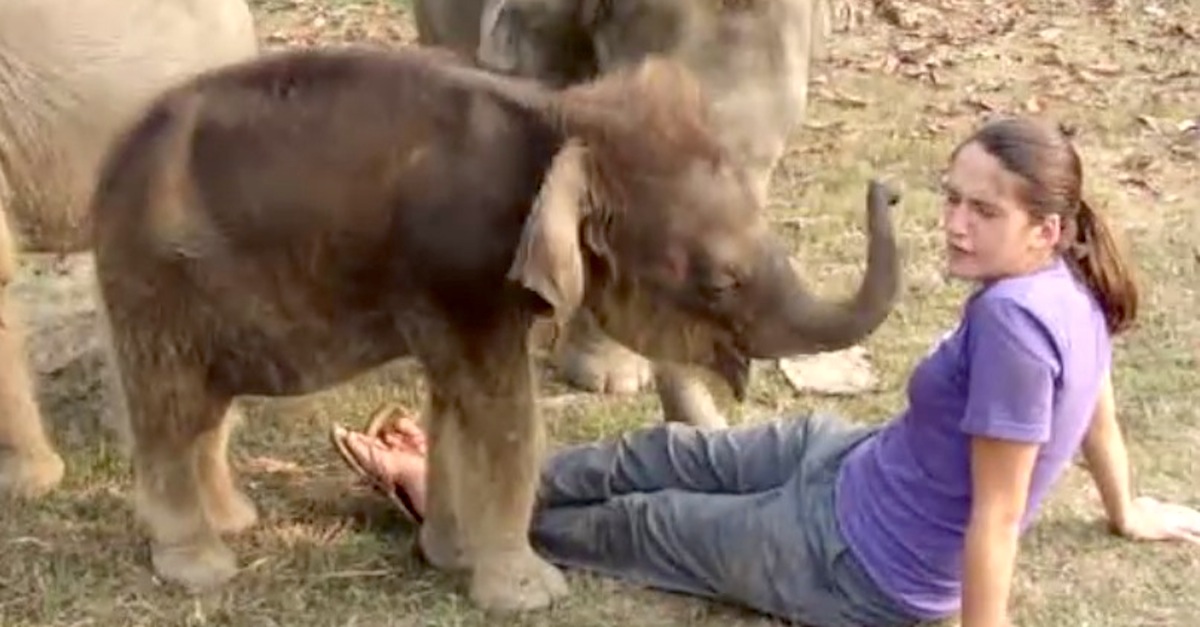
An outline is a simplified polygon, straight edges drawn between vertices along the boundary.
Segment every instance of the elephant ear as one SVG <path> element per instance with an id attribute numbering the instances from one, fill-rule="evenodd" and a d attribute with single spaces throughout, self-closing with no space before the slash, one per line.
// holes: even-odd
<path id="1" fill-rule="evenodd" d="M 570 318 L 581 304 L 585 287 L 584 262 L 580 238 L 581 225 L 586 213 L 585 199 L 588 193 L 588 179 L 586 169 L 587 150 L 579 140 L 568 140 L 552 160 L 524 226 L 514 259 L 506 277 L 539 295 L 553 310 L 553 317 L 561 323 Z"/>

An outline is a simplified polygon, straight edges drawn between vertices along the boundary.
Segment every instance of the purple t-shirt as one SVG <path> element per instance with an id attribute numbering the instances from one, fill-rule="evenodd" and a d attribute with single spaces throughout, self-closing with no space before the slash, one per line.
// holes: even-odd
<path id="1" fill-rule="evenodd" d="M 959 327 L 944 336 L 915 369 L 907 385 L 908 408 L 847 457 L 838 479 L 837 516 L 850 548 L 882 590 L 922 619 L 937 619 L 960 610 L 964 539 L 971 506 L 970 442 L 973 434 L 1040 444 L 1021 530 L 1028 528 L 1047 493 L 1080 446 L 1097 403 L 1102 377 L 1111 360 L 1111 342 L 1100 307 L 1061 260 L 1033 274 L 999 281 L 982 288 L 967 301 Z"/>

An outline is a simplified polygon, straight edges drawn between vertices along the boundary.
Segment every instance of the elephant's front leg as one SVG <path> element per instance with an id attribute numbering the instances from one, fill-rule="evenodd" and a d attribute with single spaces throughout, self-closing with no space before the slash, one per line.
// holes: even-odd
<path id="1" fill-rule="evenodd" d="M 666 362 L 654 362 L 654 371 L 656 387 L 664 415 L 664 420 L 668 422 L 681 422 L 705 429 L 719 429 L 727 426 L 728 422 L 717 406 L 708 388 L 703 380 L 685 366 Z"/>
<path id="2" fill-rule="evenodd" d="M 461 473 L 458 467 L 465 454 L 461 441 L 462 433 L 460 413 L 456 411 L 453 400 L 434 386 L 428 408 L 425 414 L 429 446 L 426 503 L 424 520 L 419 533 L 418 544 L 421 556 L 434 567 L 444 571 L 468 570 L 471 566 L 465 550 L 458 513 L 461 490 L 459 483 Z"/>
<path id="3" fill-rule="evenodd" d="M 4 301 L 4 287 L 0 284 L 0 494 L 32 498 L 40 497 L 56 487 L 64 477 L 65 465 L 63 459 L 55 450 L 47 434 L 34 392 L 34 380 L 26 356 L 25 345 L 20 322 Z"/>
<path id="4" fill-rule="evenodd" d="M 0 493 L 31 498 L 43 495 L 58 485 L 64 474 L 65 464 L 49 440 L 35 396 L 34 377 L 27 358 L 24 333 L 11 299 L 12 295 L 9 285 L 16 277 L 17 267 L 16 248 L 0 205 Z"/>
<path id="5" fill-rule="evenodd" d="M 561 349 L 556 353 L 555 364 L 562 373 L 567 382 L 576 387 L 593 392 L 621 394 L 633 394 L 647 387 L 653 377 L 651 363 L 644 357 L 623 346 L 605 335 L 588 312 L 581 310 L 568 323 Z"/>
<path id="6" fill-rule="evenodd" d="M 453 516 L 430 518 L 425 525 L 439 525 L 437 530 L 422 531 L 422 545 L 427 538 L 440 538 L 442 548 L 462 547 L 463 564 L 471 567 L 470 597 L 477 605 L 492 610 L 513 611 L 543 608 L 569 591 L 563 573 L 534 553 L 528 538 L 545 436 L 534 401 L 534 375 L 523 340 L 514 337 L 511 341 L 472 341 L 476 346 L 487 344 L 490 349 L 466 351 L 452 368 L 429 369 L 433 420 L 438 421 L 430 452 L 435 474 L 438 459 L 447 465 L 442 473 L 430 476 L 430 514 L 441 498 L 452 502 Z M 457 541 L 448 540 L 457 532 L 461 534 Z"/>

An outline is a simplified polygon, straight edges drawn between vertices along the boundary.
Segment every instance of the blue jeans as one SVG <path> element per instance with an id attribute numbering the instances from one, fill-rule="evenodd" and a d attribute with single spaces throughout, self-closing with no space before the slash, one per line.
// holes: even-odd
<path id="1" fill-rule="evenodd" d="M 833 507 L 836 476 L 844 455 L 875 432 L 874 427 L 852 426 L 831 416 L 815 415 L 706 432 L 680 423 L 666 423 L 635 431 L 612 440 L 568 448 L 553 455 L 543 467 L 538 503 L 530 535 L 534 548 L 547 559 L 563 567 L 593 571 L 651 587 L 727 602 L 813 627 L 920 625 L 878 589 L 850 552 L 838 528 Z"/>

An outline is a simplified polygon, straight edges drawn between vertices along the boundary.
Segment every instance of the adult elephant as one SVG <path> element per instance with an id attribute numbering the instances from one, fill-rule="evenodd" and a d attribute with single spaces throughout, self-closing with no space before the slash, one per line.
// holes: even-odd
<path id="1" fill-rule="evenodd" d="M 198 71 L 258 54 L 253 19 L 245 0 L 5 0 L 0 3 L 0 492 L 24 496 L 39 496 L 56 486 L 64 474 L 64 463 L 49 440 L 35 396 L 34 379 L 26 353 L 26 341 L 7 286 L 16 276 L 18 251 L 71 253 L 89 248 L 86 208 L 100 158 L 112 138 L 148 101 L 167 86 Z"/>
<path id="2" fill-rule="evenodd" d="M 652 53 L 680 62 L 696 75 L 711 105 L 718 139 L 747 172 L 760 205 L 766 203 L 771 175 L 785 148 L 789 135 L 805 114 L 811 60 L 823 54 L 831 23 L 829 0 L 479 0 L 415 0 L 414 10 L 420 44 L 454 48 L 488 69 L 535 78 L 559 88 L 639 62 Z M 654 377 L 666 419 L 713 427 L 726 424 L 706 387 L 679 365 L 650 361 L 603 335 L 594 320 L 582 313 L 570 323 L 556 363 L 573 385 L 590 390 L 623 393 L 637 391 Z"/>

